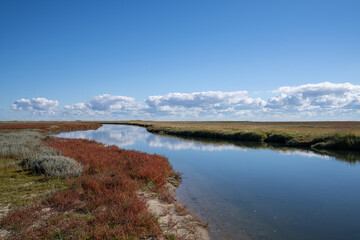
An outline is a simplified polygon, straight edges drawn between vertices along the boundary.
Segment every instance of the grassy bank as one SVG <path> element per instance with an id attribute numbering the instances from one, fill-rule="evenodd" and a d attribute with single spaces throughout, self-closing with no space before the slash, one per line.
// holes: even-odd
<path id="1" fill-rule="evenodd" d="M 52 193 L 65 189 L 67 187 L 64 178 L 60 178 L 59 164 L 49 164 L 49 159 L 43 159 L 46 157 L 55 157 L 59 163 L 63 163 L 60 158 L 60 153 L 56 150 L 48 147 L 43 144 L 43 140 L 47 139 L 46 134 L 62 131 L 93 129 L 100 128 L 101 124 L 90 123 L 52 122 L 0 122 L 0 213 L 0 217 L 10 210 L 15 210 L 28 205 L 41 199 Z M 60 165 L 60 170 L 64 170 L 63 165 Z"/>
<path id="2" fill-rule="evenodd" d="M 113 123 L 114 124 L 120 124 L 135 125 L 145 127 L 149 132 L 163 134 L 178 136 L 233 140 L 240 141 L 246 141 L 282 144 L 284 146 L 321 149 L 354 150 L 360 151 L 360 122 L 230 122 L 163 122 L 141 121 L 120 121 L 118 122 L 102 122 L 105 124 Z"/>
<path id="3" fill-rule="evenodd" d="M 47 139 L 45 144 L 59 150 L 66 156 L 76 160 L 84 166 L 84 173 L 80 177 L 68 180 L 67 185 L 67 190 L 60 191 L 27 208 L 12 212 L 3 219 L 2 223 L 3 227 L 13 232 L 13 239 L 52 239 L 56 238 L 69 239 L 134 239 L 138 237 L 149 236 L 157 237 L 161 235 L 160 228 L 155 216 L 148 212 L 144 201 L 137 197 L 136 191 L 142 187 L 150 185 L 154 188 L 161 188 L 169 175 L 171 168 L 167 160 L 163 157 L 132 151 L 121 150 L 114 146 L 108 147 L 96 142 L 76 139 Z"/>
<path id="4" fill-rule="evenodd" d="M 108 146 L 92 141 L 76 139 L 66 139 L 50 137 L 45 134 L 62 131 L 93 129 L 102 124 L 70 123 L 13 123 L 1 125 L 2 132 L 0 137 L 2 165 L 1 187 L 1 203 L 5 212 L 10 208 L 10 212 L 0 220 L 0 235 L 10 239 L 146 239 L 175 237 L 175 234 L 169 234 L 162 232 L 157 216 L 149 211 L 145 200 L 138 196 L 138 191 L 149 191 L 156 195 L 160 201 L 171 202 L 175 199 L 169 194 L 166 188 L 167 179 L 179 179 L 179 175 L 173 171 L 167 159 L 162 156 L 120 149 L 115 146 Z M 76 162 L 75 171 L 73 164 L 72 160 Z M 29 131 L 30 128 L 37 131 Z"/>

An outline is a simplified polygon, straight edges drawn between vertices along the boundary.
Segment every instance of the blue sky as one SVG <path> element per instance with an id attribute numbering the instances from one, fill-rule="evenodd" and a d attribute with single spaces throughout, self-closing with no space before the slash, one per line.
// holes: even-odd
<path id="1" fill-rule="evenodd" d="M 139 1 L 22 1 L 2 0 L 0 4 L 0 81 L 1 85 L 0 106 L 0 120 L 105 119 L 208 120 L 359 120 L 360 111 L 360 1 L 294 1 L 256 1 Z"/>

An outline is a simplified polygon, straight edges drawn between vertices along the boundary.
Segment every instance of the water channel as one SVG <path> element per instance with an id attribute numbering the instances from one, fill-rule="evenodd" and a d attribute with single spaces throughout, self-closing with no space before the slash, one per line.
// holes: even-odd
<path id="1" fill-rule="evenodd" d="M 105 125 L 97 130 L 62 133 L 57 136 L 68 138 L 82 138 L 94 140 L 109 145 L 115 145 L 121 148 L 165 155 L 176 170 L 182 173 L 183 181 L 177 191 L 178 198 L 197 216 L 210 223 L 210 232 L 212 239 L 280 239 L 360 239 L 360 163 L 359 153 L 339 152 L 313 152 L 308 150 L 294 149 L 240 142 L 231 142 L 194 139 L 182 139 L 151 134 L 141 127 L 118 125 Z"/>

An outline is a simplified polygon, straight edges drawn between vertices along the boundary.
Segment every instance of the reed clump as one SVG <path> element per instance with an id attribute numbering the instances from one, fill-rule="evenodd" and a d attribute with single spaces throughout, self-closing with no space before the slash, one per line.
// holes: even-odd
<path id="1" fill-rule="evenodd" d="M 342 149 L 351 150 L 360 150 L 360 136 L 358 136 L 354 134 L 347 134 L 345 135 L 336 135 L 322 139 L 317 143 L 312 146 L 313 148 L 318 149 L 331 149 L 344 150 Z"/>

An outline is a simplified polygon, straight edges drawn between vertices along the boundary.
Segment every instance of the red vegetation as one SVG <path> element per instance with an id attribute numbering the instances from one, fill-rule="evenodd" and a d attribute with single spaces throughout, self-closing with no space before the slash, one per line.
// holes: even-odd
<path id="1" fill-rule="evenodd" d="M 81 177 L 69 180 L 69 189 L 50 196 L 37 206 L 27 208 L 22 210 L 14 211 L 2 220 L 1 225 L 15 232 L 14 239 L 51 239 L 55 238 L 76 239 L 127 239 L 151 237 L 157 237 L 161 235 L 160 227 L 156 219 L 148 210 L 145 202 L 138 197 L 136 192 L 141 187 L 151 183 L 158 188 L 162 188 L 171 172 L 171 166 L 166 158 L 158 155 L 151 155 L 135 151 L 122 150 L 114 146 L 107 147 L 102 144 L 92 141 L 76 139 L 64 139 L 58 138 L 46 140 L 45 144 L 60 150 L 64 156 L 71 157 L 84 165 L 85 171 Z"/>
<path id="2" fill-rule="evenodd" d="M 72 158 L 85 165 L 85 171 L 87 175 L 92 175 L 100 173 L 111 175 L 116 175 L 118 174 L 127 175 L 134 179 L 144 182 L 152 182 L 159 186 L 163 185 L 165 183 L 170 171 L 171 167 L 167 159 L 166 158 L 156 154 L 152 155 L 146 153 L 135 151 L 120 149 L 118 147 L 114 146 L 105 147 L 103 144 L 93 141 L 77 139 L 59 139 L 47 140 L 46 144 L 61 151 L 64 156 Z"/>
<path id="3" fill-rule="evenodd" d="M 0 122 L 0 130 L 4 131 L 5 130 L 14 130 L 35 129 L 41 131 L 39 132 L 48 133 L 55 133 L 71 131 L 84 130 L 96 129 L 102 126 L 103 125 L 98 123 L 76 122 L 26 122 L 10 123 Z"/>

